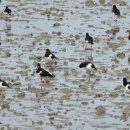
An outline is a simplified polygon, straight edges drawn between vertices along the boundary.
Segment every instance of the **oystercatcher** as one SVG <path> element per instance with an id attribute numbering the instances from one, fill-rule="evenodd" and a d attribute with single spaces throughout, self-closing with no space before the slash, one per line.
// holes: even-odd
<path id="1" fill-rule="evenodd" d="M 55 59 L 59 59 L 48 49 L 46 49 L 44 56 L 48 58 L 48 64 L 50 65 L 55 64 L 53 63 L 57 60 Z"/>
<path id="2" fill-rule="evenodd" d="M 89 74 L 91 75 L 91 72 L 95 70 L 97 70 L 94 64 L 88 61 L 84 61 L 86 62 L 82 62 L 79 66 L 81 68 L 86 68 Z"/>
<path id="3" fill-rule="evenodd" d="M 46 70 L 42 68 L 41 67 L 40 63 L 37 63 L 36 69 L 36 73 L 40 73 L 39 74 L 41 77 L 41 82 L 42 80 L 45 84 L 46 82 L 45 77 L 55 77 L 53 74 Z"/>
<path id="4" fill-rule="evenodd" d="M 4 12 L 8 14 L 9 15 L 11 15 L 11 11 L 12 13 L 11 9 L 8 8 L 10 7 L 6 6 Z"/>
<path id="5" fill-rule="evenodd" d="M 89 33 L 86 33 L 85 41 L 90 44 L 91 44 L 91 50 L 92 48 L 92 44 L 95 44 L 93 43 L 93 39 L 90 35 L 89 37 Z M 86 46 L 86 48 L 87 48 L 87 47 Z"/>
<path id="6" fill-rule="evenodd" d="M 11 88 L 6 82 L 0 79 L 0 90 L 1 92 L 7 88 Z"/>
<path id="7" fill-rule="evenodd" d="M 123 84 L 126 90 L 128 91 L 129 90 L 130 92 L 130 83 L 129 81 L 128 83 L 126 78 L 123 78 Z"/>
<path id="8" fill-rule="evenodd" d="M 46 49 L 45 53 L 45 57 L 48 57 L 50 59 L 59 59 L 48 49 Z"/>
<path id="9" fill-rule="evenodd" d="M 115 6 L 117 5 L 113 5 L 112 7 L 112 11 L 116 16 L 120 16 L 120 10 Z"/>
<path id="10" fill-rule="evenodd" d="M 113 5 L 112 7 L 112 11 L 116 17 L 117 15 L 119 18 L 120 14 L 120 10 L 115 6 L 117 5 Z M 116 20 L 117 22 L 117 17 L 116 18 L 115 22 Z"/>

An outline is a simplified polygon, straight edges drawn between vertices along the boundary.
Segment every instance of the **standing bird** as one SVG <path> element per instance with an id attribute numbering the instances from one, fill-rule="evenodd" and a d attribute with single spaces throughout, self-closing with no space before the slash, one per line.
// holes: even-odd
<path id="1" fill-rule="evenodd" d="M 6 82 L 0 79 L 0 90 L 1 92 L 7 88 L 11 88 Z"/>
<path id="2" fill-rule="evenodd" d="M 130 91 L 130 83 L 129 81 L 128 83 L 126 78 L 123 78 L 123 84 L 126 90 L 129 91 Z"/>
<path id="3" fill-rule="evenodd" d="M 44 83 L 46 83 L 45 77 L 55 77 L 53 74 L 46 70 L 45 69 L 41 68 L 41 66 L 40 63 L 37 63 L 37 66 L 36 66 L 36 73 L 39 73 L 40 76 L 41 76 L 41 81 L 42 81 L 42 78 Z M 43 78 L 44 78 L 44 79 Z"/>
<path id="4" fill-rule="evenodd" d="M 4 12 L 8 14 L 9 15 L 11 15 L 11 11 L 12 13 L 11 9 L 8 8 L 8 6 L 6 6 Z"/>
<path id="5" fill-rule="evenodd" d="M 114 13 L 116 17 L 117 15 L 119 18 L 120 14 L 120 10 L 115 6 L 117 5 L 113 5 L 112 8 L 112 13 Z M 116 20 L 117 22 L 117 19 Z"/>
<path id="6" fill-rule="evenodd" d="M 50 59 L 59 59 L 52 53 L 51 52 L 49 49 L 46 49 L 45 56 L 46 57 L 48 57 Z"/>
<path id="7" fill-rule="evenodd" d="M 45 54 L 44 56 L 48 58 L 49 62 L 49 64 L 53 64 L 53 62 L 57 59 L 59 59 L 48 49 L 46 49 Z"/>
<path id="8" fill-rule="evenodd" d="M 86 42 L 91 44 L 91 50 L 92 48 L 92 44 L 95 44 L 93 43 L 93 39 L 90 35 L 89 37 L 89 33 L 86 33 L 85 42 L 86 40 Z M 86 46 L 86 48 L 87 48 L 87 47 Z"/>
<path id="9" fill-rule="evenodd" d="M 84 61 L 86 62 L 82 62 L 79 66 L 81 68 L 86 68 L 90 75 L 91 75 L 91 72 L 95 70 L 97 70 L 94 64 L 88 61 Z"/>
<path id="10" fill-rule="evenodd" d="M 130 33 L 129 31 L 128 38 L 130 41 Z"/>

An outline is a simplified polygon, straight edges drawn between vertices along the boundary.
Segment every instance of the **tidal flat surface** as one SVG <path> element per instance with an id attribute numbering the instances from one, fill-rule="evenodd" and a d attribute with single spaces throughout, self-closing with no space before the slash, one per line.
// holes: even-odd
<path id="1" fill-rule="evenodd" d="M 130 42 L 127 37 L 130 30 L 130 0 L 7 0 L 2 0 L 0 7 L 0 75 L 1 79 L 5 80 L 13 89 L 7 89 L 4 94 L 0 95 L 0 129 L 5 130 L 105 130 L 130 130 L 130 93 L 125 91 L 122 82 L 123 77 L 127 77 L 130 81 Z M 55 74 L 55 78 L 49 80 L 49 83 L 45 85 L 41 81 L 39 75 L 35 73 L 35 68 L 38 61 L 44 68 L 48 69 Z M 81 62 L 88 60 L 90 58 L 97 68 L 97 72 L 89 78 L 85 69 L 81 69 L 78 67 Z M 44 56 L 45 48 L 49 48 L 59 58 L 55 66 L 48 67 L 46 64 L 46 59 Z M 87 45 L 84 40 L 87 31 L 94 39 L 93 50 L 85 49 Z M 121 12 L 121 17 L 115 22 L 116 17 L 111 13 L 111 8 L 115 3 Z M 2 12 L 7 4 L 12 11 L 12 16 L 7 16 Z M 44 90 L 40 90 L 42 86 Z"/>

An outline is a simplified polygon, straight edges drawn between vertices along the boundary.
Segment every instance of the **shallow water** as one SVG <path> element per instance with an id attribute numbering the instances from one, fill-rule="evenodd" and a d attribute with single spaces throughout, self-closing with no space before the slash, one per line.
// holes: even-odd
<path id="1" fill-rule="evenodd" d="M 115 18 L 111 12 L 111 6 L 117 2 L 110 0 L 106 0 L 104 4 L 101 5 L 98 1 L 95 0 L 93 5 L 86 6 L 84 0 L 77 0 L 51 1 L 39 0 L 39 3 L 35 0 L 28 1 L 22 0 L 18 0 L 13 2 L 2 1 L 0 11 L 2 12 L 5 6 L 8 5 L 12 10 L 13 15 L 7 18 L 3 13 L 0 14 L 0 19 L 1 23 L 0 30 L 1 34 L 0 57 L 0 66 L 1 78 L 11 85 L 13 89 L 5 90 L 5 98 L 0 100 L 0 128 L 24 130 L 41 130 L 46 129 L 55 130 L 59 129 L 64 130 L 68 129 L 71 130 L 84 130 L 88 129 L 95 130 L 110 130 L 115 129 L 120 130 L 124 129 L 127 130 L 130 126 L 130 112 L 125 110 L 130 103 L 130 95 L 124 89 L 122 85 L 122 78 L 127 76 L 130 80 L 128 57 L 129 57 L 129 42 L 127 38 L 130 22 L 129 23 L 130 15 L 129 8 L 130 4 L 129 0 L 125 0 L 126 4 L 122 5 L 120 1 L 118 3 L 118 7 L 121 11 L 122 17 L 117 20 L 118 23 L 114 22 Z M 34 72 L 36 63 L 39 62 L 45 67 L 46 60 L 43 55 L 46 48 L 48 48 L 54 52 L 56 56 L 60 58 L 57 62 L 57 66 L 50 69 L 56 76 L 53 80 L 52 78 L 46 86 L 40 82 L 40 77 L 36 74 L 32 75 Z M 89 80 L 84 69 L 79 69 L 78 66 L 81 62 L 91 58 L 92 53 L 93 61 L 98 70 Z M 86 44 L 84 41 L 85 33 L 88 32 L 94 37 L 93 51 L 87 50 L 85 52 Z M 120 31 L 115 34 L 110 30 L 117 28 Z M 9 108 L 7 109 L 2 107 L 3 103 L 8 104 Z M 41 86 L 45 87 L 41 95 Z M 119 55 L 122 51 L 126 56 Z M 56 34 L 60 31 L 61 35 Z"/>

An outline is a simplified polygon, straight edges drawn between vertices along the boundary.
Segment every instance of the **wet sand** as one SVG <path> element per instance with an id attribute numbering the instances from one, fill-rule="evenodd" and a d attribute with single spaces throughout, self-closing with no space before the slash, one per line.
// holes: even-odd
<path id="1" fill-rule="evenodd" d="M 41 130 L 45 129 L 54 130 L 84 130 L 88 129 L 95 130 L 129 130 L 130 126 L 130 93 L 126 92 L 122 84 L 123 77 L 127 77 L 130 81 L 129 52 L 129 41 L 127 38 L 130 22 L 130 11 L 129 13 L 130 5 L 129 0 L 102 0 L 96 1 L 86 0 L 65 0 L 61 1 L 55 0 L 27 0 L 17 0 L 13 1 L 2 1 L 0 5 L 0 19 L 1 23 L 0 30 L 1 35 L 0 36 L 0 68 L 1 78 L 5 80 L 12 88 L 6 90 L 4 95 L 0 95 L 0 129 L 21 130 Z M 39 75 L 34 73 L 36 64 L 38 61 L 43 66 L 48 69 L 56 75 L 55 79 L 51 79 L 47 85 L 41 83 Z M 78 67 L 80 63 L 91 58 L 98 71 L 89 79 L 85 70 Z M 46 66 L 46 59 L 43 55 L 47 47 L 59 58 L 56 65 L 50 68 Z M 84 39 L 87 31 L 94 39 L 93 50 L 85 50 L 86 46 Z M 122 17 L 117 19 L 115 23 L 115 18 L 111 12 L 111 8 L 113 4 L 117 5 L 121 12 Z M 12 15 L 9 17 L 2 12 L 7 4 L 12 10 Z M 41 85 L 43 89 L 41 92 Z"/>

